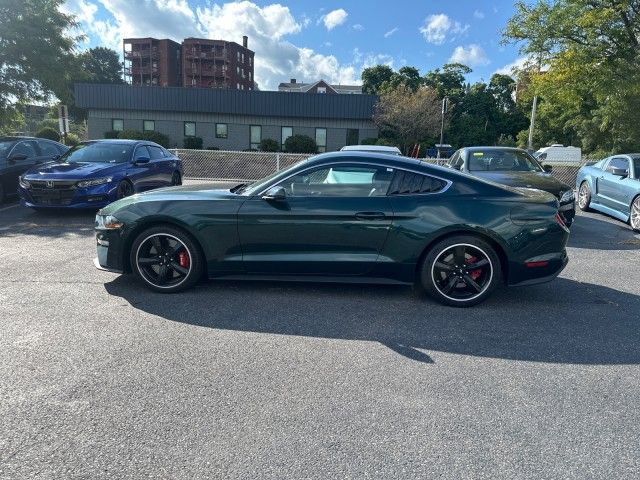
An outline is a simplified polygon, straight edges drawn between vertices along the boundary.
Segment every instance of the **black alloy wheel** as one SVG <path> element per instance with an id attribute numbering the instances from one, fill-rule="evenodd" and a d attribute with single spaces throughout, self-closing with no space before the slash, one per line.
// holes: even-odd
<path id="1" fill-rule="evenodd" d="M 578 205 L 581 211 L 590 211 L 589 207 L 591 199 L 591 193 L 587 182 L 585 180 L 580 186 L 578 194 Z"/>
<path id="2" fill-rule="evenodd" d="M 640 233 L 640 195 L 634 199 L 631 205 L 629 223 L 633 230 Z"/>
<path id="3" fill-rule="evenodd" d="M 116 195 L 117 193 L 117 199 L 121 199 L 129 196 L 133 194 L 134 192 L 133 185 L 127 180 L 122 180 L 118 185 Z"/>
<path id="4" fill-rule="evenodd" d="M 483 240 L 472 236 L 458 236 L 445 239 L 434 246 L 425 259 L 422 269 L 421 276 L 423 287 L 435 298 L 442 303 L 451 306 L 464 307 L 475 305 L 483 301 L 490 295 L 500 282 L 502 277 L 501 267 L 499 259 L 493 248 Z"/>
<path id="5" fill-rule="evenodd" d="M 178 186 L 182 184 L 182 181 L 180 173 L 176 171 L 176 172 L 173 173 L 171 181 L 171 185 L 174 186 Z"/>
<path id="6" fill-rule="evenodd" d="M 131 253 L 131 266 L 136 274 L 147 286 L 156 291 L 169 293 L 181 291 L 195 284 L 201 276 L 203 263 L 199 249 L 190 236 L 179 230 L 172 227 L 155 227 L 142 232 L 133 243 Z"/>

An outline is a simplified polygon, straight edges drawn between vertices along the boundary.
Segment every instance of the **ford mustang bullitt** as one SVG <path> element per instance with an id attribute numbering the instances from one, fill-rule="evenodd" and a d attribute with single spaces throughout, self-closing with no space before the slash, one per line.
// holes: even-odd
<path id="1" fill-rule="evenodd" d="M 508 187 L 454 170 L 395 155 L 347 151 L 318 155 L 264 179 L 226 189 L 197 186 L 172 187 L 130 196 L 102 208 L 96 216 L 97 268 L 123 273 L 132 271 L 144 285 L 157 292 L 175 292 L 186 289 L 205 277 L 212 279 L 249 279 L 345 282 L 382 282 L 419 284 L 437 300 L 450 306 L 467 307 L 485 300 L 501 284 L 526 285 L 553 280 L 568 263 L 565 247 L 569 232 L 558 211 L 559 203 L 555 195 L 534 189 Z"/>

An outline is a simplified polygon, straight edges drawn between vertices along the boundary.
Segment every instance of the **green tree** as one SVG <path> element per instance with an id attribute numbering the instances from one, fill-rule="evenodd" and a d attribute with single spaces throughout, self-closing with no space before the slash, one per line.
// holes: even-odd
<path id="1" fill-rule="evenodd" d="M 445 64 L 442 68 L 442 70 L 438 69 L 428 72 L 425 76 L 423 81 L 425 85 L 435 89 L 440 98 L 448 97 L 453 104 L 457 103 L 464 95 L 466 91 L 465 76 L 472 72 L 472 69 L 464 65 L 457 63 Z"/>
<path id="2" fill-rule="evenodd" d="M 78 56 L 81 67 L 86 76 L 86 81 L 94 83 L 119 84 L 124 83 L 121 76 L 122 70 L 122 65 L 118 54 L 115 50 L 103 47 L 95 47 L 84 52 Z"/>
<path id="3" fill-rule="evenodd" d="M 405 152 L 414 144 L 435 139 L 439 133 L 440 127 L 440 101 L 435 90 L 428 87 L 422 87 L 414 92 L 404 84 L 394 89 L 385 90 L 381 95 L 374 114 L 374 121 L 380 130 L 381 136 L 395 141 Z"/>
<path id="4" fill-rule="evenodd" d="M 413 92 L 417 91 L 424 81 L 420 76 L 419 70 L 414 67 L 405 66 L 400 68 L 397 73 L 393 73 L 389 80 L 383 82 L 379 89 L 379 91 L 390 89 L 395 89 L 400 86 L 404 86 L 409 90 Z"/>
<path id="5" fill-rule="evenodd" d="M 394 73 L 390 67 L 386 65 L 375 65 L 377 66 L 365 68 L 362 73 L 361 78 L 363 82 L 362 87 L 363 94 L 378 94 L 383 83 L 384 83 L 390 80 Z"/>
<path id="6" fill-rule="evenodd" d="M 36 101 L 45 101 L 52 95 L 65 90 L 73 57 L 74 49 L 79 38 L 69 34 L 77 24 L 72 16 L 64 14 L 60 10 L 64 0 L 0 0 L 0 124 L 8 121 L 15 116 L 15 104 Z"/>
<path id="7" fill-rule="evenodd" d="M 549 128 L 557 134 L 577 138 L 585 152 L 596 150 L 619 151 L 640 149 L 640 138 L 637 127 L 640 123 L 640 0 L 538 0 L 534 3 L 521 1 L 516 2 L 516 13 L 509 21 L 504 32 L 505 41 L 522 42 L 522 53 L 533 58 L 538 64 L 546 67 L 543 73 L 531 74 L 530 90 L 542 98 L 535 130 Z M 548 138 L 552 136 L 549 132 L 542 131 L 538 138 Z M 552 114 L 562 114 L 553 120 Z"/>

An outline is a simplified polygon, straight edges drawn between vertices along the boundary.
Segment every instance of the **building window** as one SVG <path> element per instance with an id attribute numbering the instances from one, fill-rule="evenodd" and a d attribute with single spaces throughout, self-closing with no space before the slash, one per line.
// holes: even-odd
<path id="1" fill-rule="evenodd" d="M 244 53 L 242 53 L 241 58 L 241 62 L 243 63 L 245 62 Z"/>
<path id="2" fill-rule="evenodd" d="M 251 127 L 250 125 L 250 148 L 253 149 L 258 150 L 259 148 L 260 143 L 261 139 L 261 126 L 252 125 Z"/>
<path id="3" fill-rule="evenodd" d="M 238 50 L 237 55 L 237 60 L 240 61 L 240 53 Z"/>
<path id="4" fill-rule="evenodd" d="M 124 124 L 123 119 L 112 119 L 112 130 L 115 131 L 123 131 L 124 129 Z"/>
<path id="5" fill-rule="evenodd" d="M 153 120 L 144 120 L 143 123 L 143 131 L 155 131 L 155 121 Z"/>
<path id="6" fill-rule="evenodd" d="M 315 133 L 315 138 L 317 146 L 318 152 L 323 153 L 321 152 L 326 152 L 327 138 L 327 132 L 326 128 L 316 128 Z"/>
<path id="7" fill-rule="evenodd" d="M 249 70 L 248 75 L 249 81 L 252 81 L 252 74 Z"/>
<path id="8" fill-rule="evenodd" d="M 358 145 L 359 143 L 359 130 L 357 129 L 347 129 L 346 136 L 346 145 Z"/>
<path id="9" fill-rule="evenodd" d="M 238 66 L 236 68 L 238 76 L 240 73 L 240 67 Z"/>
<path id="10" fill-rule="evenodd" d="M 317 93 L 324 94 L 326 93 L 326 87 L 317 87 Z"/>
<path id="11" fill-rule="evenodd" d="M 237 88 L 239 91 L 240 87 L 240 85 L 238 82 L 237 84 Z"/>
<path id="12" fill-rule="evenodd" d="M 228 127 L 226 123 L 216 123 L 216 129 L 215 134 L 216 138 L 225 138 L 225 140 L 228 136 Z"/>
<path id="13" fill-rule="evenodd" d="M 196 133 L 196 123 L 194 122 L 184 122 L 184 136 L 187 137 L 195 137 Z"/>
<path id="14" fill-rule="evenodd" d="M 287 139 L 293 135 L 292 128 L 293 127 L 282 127 L 281 130 L 281 148 L 284 149 L 284 146 Z"/>

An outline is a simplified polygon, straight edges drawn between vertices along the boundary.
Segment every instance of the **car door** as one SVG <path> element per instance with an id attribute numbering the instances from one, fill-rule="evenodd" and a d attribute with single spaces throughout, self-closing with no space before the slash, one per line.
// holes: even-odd
<path id="1" fill-rule="evenodd" d="M 150 160 L 150 154 L 146 146 L 142 145 L 138 145 L 134 152 L 132 162 L 128 170 L 128 177 L 133 182 L 135 191 L 139 192 L 153 188 L 157 186 L 157 182 L 154 177 L 155 173 L 154 165 Z"/>
<path id="2" fill-rule="evenodd" d="M 173 172 L 172 162 L 170 158 L 165 157 L 163 150 L 160 147 L 152 145 L 146 145 L 151 155 L 151 162 L 154 163 L 155 180 L 158 185 L 166 186 L 171 184 L 171 180 Z"/>
<path id="3" fill-rule="evenodd" d="M 238 230 L 243 253 L 243 264 L 247 272 L 265 274 L 324 275 L 365 275 L 373 268 L 384 245 L 391 226 L 393 215 L 390 202 L 386 195 L 393 173 L 393 169 L 378 165 L 337 163 L 311 167 L 280 181 L 276 186 L 284 188 L 284 199 L 268 199 L 274 186 L 247 200 L 241 207 L 238 214 Z"/>
<path id="4" fill-rule="evenodd" d="M 17 190 L 19 176 L 37 164 L 42 162 L 44 157 L 41 156 L 37 141 L 33 140 L 23 140 L 15 144 L 7 156 L 7 173 L 5 189 L 9 193 L 15 193 Z"/>
<path id="5" fill-rule="evenodd" d="M 599 202 L 608 207 L 629 214 L 630 196 L 633 192 L 634 180 L 630 179 L 630 172 L 631 172 L 629 159 L 624 157 L 613 157 L 608 163 L 605 169 L 598 180 L 598 192 Z M 615 175 L 612 173 L 613 169 L 622 169 L 627 171 L 626 176 Z"/>

